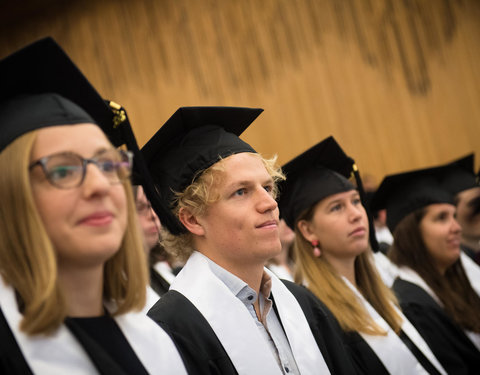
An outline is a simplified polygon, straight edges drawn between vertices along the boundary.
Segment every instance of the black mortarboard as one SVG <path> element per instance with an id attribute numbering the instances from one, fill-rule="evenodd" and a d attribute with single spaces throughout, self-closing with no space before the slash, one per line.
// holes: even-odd
<path id="1" fill-rule="evenodd" d="M 463 191 L 478 186 L 477 181 L 477 177 L 474 171 L 474 154 L 472 153 L 466 156 L 447 164 L 448 169 L 447 169 L 443 178 L 442 184 L 453 196 Z"/>
<path id="2" fill-rule="evenodd" d="M 0 151 L 22 134 L 42 127 L 87 122 L 93 122 L 100 126 L 115 146 L 127 143 L 135 143 L 128 120 L 124 111 L 120 106 L 104 101 L 94 88 L 61 48 L 53 39 L 48 37 L 33 43 L 5 58 L 0 61 Z"/>
<path id="3" fill-rule="evenodd" d="M 387 210 L 387 226 L 392 233 L 397 225 L 404 217 L 413 212 L 428 205 L 438 203 L 448 203 L 453 204 L 453 196 L 442 184 L 445 174 L 449 170 L 449 166 L 441 166 L 439 167 L 427 168 L 386 176 L 377 190 L 372 200 L 372 210 L 378 210 L 384 208 Z"/>
<path id="4" fill-rule="evenodd" d="M 141 150 L 156 188 L 157 193 L 150 194 L 145 191 L 155 210 L 155 201 L 163 201 L 170 210 L 174 196 L 174 192 L 181 192 L 192 183 L 200 173 L 221 159 L 237 153 L 248 152 L 256 152 L 253 148 L 238 137 L 259 115 L 263 110 L 259 109 L 232 107 L 183 107 L 178 109 L 147 143 Z M 172 234 L 179 234 L 187 231 L 169 209 L 166 217 L 165 215 L 166 210 L 161 210 L 165 213 L 157 212 L 162 222 Z"/>
<path id="5" fill-rule="evenodd" d="M 281 182 L 279 187 L 280 191 L 279 205 L 281 216 L 289 227 L 294 229 L 296 220 L 301 213 L 324 198 L 334 194 L 355 189 L 354 185 L 348 180 L 352 173 L 353 160 L 345 154 L 333 137 L 328 137 L 284 165 L 282 169 L 286 176 L 286 180 Z"/>

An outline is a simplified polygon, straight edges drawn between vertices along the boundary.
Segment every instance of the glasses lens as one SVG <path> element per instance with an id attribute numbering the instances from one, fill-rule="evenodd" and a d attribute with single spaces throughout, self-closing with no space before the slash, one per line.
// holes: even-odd
<path id="1" fill-rule="evenodd" d="M 66 153 L 64 154 L 59 154 L 49 157 L 44 164 L 46 175 L 50 182 L 54 185 L 61 188 L 67 188 L 77 186 L 81 181 L 83 172 L 82 159 L 75 155 Z"/>
<path id="2" fill-rule="evenodd" d="M 103 152 L 96 157 L 96 163 L 99 168 L 108 179 L 112 183 L 118 183 L 126 179 L 130 176 L 132 165 L 132 155 L 129 151 L 111 149 Z"/>

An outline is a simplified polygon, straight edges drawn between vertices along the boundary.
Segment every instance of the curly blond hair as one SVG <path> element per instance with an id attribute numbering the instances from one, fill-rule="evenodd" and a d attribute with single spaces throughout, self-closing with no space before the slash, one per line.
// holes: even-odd
<path id="1" fill-rule="evenodd" d="M 188 208 L 194 216 L 199 216 L 204 215 L 208 206 L 214 202 L 218 201 L 219 197 L 217 190 L 213 187 L 214 183 L 222 182 L 222 174 L 225 170 L 224 161 L 229 157 L 222 159 L 203 171 L 198 172 L 193 181 L 183 192 L 175 192 L 174 208 L 173 213 L 178 219 L 180 208 Z M 162 244 L 165 248 L 167 252 L 180 261 L 185 262 L 190 256 L 194 250 L 193 241 L 193 236 L 190 232 L 178 235 L 173 235 L 163 226 L 161 232 Z M 278 182 L 286 178 L 277 164 L 277 156 L 267 159 L 257 153 L 247 153 L 260 159 L 274 182 L 274 188 L 273 195 L 275 199 L 278 192 L 277 185 Z"/>

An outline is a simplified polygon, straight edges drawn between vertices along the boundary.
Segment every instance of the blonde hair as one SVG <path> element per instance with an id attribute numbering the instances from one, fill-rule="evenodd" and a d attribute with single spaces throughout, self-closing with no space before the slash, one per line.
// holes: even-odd
<path id="1" fill-rule="evenodd" d="M 219 195 L 214 185 L 222 181 L 222 174 L 225 170 L 224 165 L 224 161 L 229 157 L 220 160 L 208 168 L 197 173 L 192 182 L 183 192 L 175 192 L 174 211 L 174 215 L 178 218 L 179 212 L 181 208 L 187 208 L 196 216 L 200 216 L 204 215 L 208 206 L 219 199 Z M 173 256 L 181 261 L 186 261 L 194 250 L 193 243 L 193 236 L 190 232 L 178 235 L 173 235 L 163 226 L 161 232 L 162 244 L 166 250 Z M 265 159 L 259 153 L 247 153 L 258 158 L 262 161 L 267 171 L 274 181 L 274 190 L 273 192 L 274 198 L 277 194 L 277 183 L 285 178 L 279 166 L 276 164 L 277 156 L 275 156 L 270 159 Z"/>
<path id="2" fill-rule="evenodd" d="M 21 330 L 30 335 L 50 333 L 59 327 L 66 317 L 67 311 L 66 301 L 59 281 L 55 250 L 36 207 L 30 183 L 29 165 L 31 151 L 36 138 L 37 130 L 22 135 L 0 153 L 0 192 L 3 202 L 0 206 L 0 216 L 5 219 L 0 227 L 0 272 L 5 282 L 13 287 L 17 294 L 23 316 L 20 326 Z M 127 228 L 119 251 L 104 264 L 104 300 L 116 302 L 116 309 L 112 315 L 122 314 L 132 310 L 140 310 L 145 304 L 148 273 L 140 235 L 136 222 L 134 201 L 129 181 L 124 181 L 123 186 L 127 196 L 127 207 L 128 215 Z"/>
<path id="3" fill-rule="evenodd" d="M 303 236 L 296 225 L 294 248 L 296 262 L 295 281 L 299 283 L 306 283 L 309 289 L 329 308 L 336 318 L 344 331 L 356 331 L 371 335 L 386 335 L 386 331 L 377 324 L 360 302 L 355 294 L 342 279 L 340 275 L 328 261 L 323 256 L 317 257 L 313 256 L 312 246 Z M 395 309 L 398 303 L 393 293 L 382 281 L 372 262 L 371 250 L 369 249 L 355 258 L 355 275 L 357 287 L 364 297 L 386 321 L 397 334 L 401 330 L 402 319 Z M 304 220 L 311 221 L 316 204 L 302 214 L 297 221 Z"/>

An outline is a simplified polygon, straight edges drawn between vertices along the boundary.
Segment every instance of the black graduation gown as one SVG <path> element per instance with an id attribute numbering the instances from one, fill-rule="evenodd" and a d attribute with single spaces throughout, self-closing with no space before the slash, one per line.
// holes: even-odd
<path id="1" fill-rule="evenodd" d="M 0 310 L 0 374 L 25 375 L 33 374 L 24 357 L 8 325 L 1 309 Z"/>
<path id="2" fill-rule="evenodd" d="M 66 325 L 79 342 L 86 352 L 93 364 L 100 374 L 105 375 L 116 374 L 120 375 L 135 374 L 147 374 L 146 370 L 138 359 L 126 340 L 117 326 L 114 339 L 118 339 L 118 333 L 122 336 L 124 341 L 120 345 L 118 340 L 112 340 L 112 337 L 106 337 L 103 339 L 108 340 L 113 351 L 117 351 L 122 355 L 128 355 L 130 371 L 124 370 L 107 350 L 101 345 L 85 330 L 84 326 L 74 319 L 66 319 Z M 6 321 L 2 311 L 0 310 L 0 374 L 17 375 L 26 375 L 33 374 Z M 112 324 L 116 325 L 112 319 Z"/>
<path id="3" fill-rule="evenodd" d="M 238 373 L 222 345 L 209 324 L 203 316 L 191 302 L 179 292 L 170 289 L 152 308 L 147 314 L 156 322 L 170 335 L 175 343 L 190 374 L 210 374 L 233 375 Z M 315 339 L 329 369 L 332 374 L 356 374 L 355 369 L 340 339 L 338 328 L 321 302 L 306 289 L 293 283 L 284 281 L 287 287 L 298 301 L 306 317 Z"/>
<path id="4" fill-rule="evenodd" d="M 458 325 L 453 322 L 436 302 L 424 289 L 417 285 L 407 281 L 397 278 L 392 287 L 398 299 L 404 314 L 414 326 L 429 346 L 448 374 L 480 374 L 480 353 Z"/>
<path id="5" fill-rule="evenodd" d="M 343 332 L 342 337 L 343 341 L 356 369 L 357 373 L 367 375 L 373 374 L 378 375 L 389 375 L 388 371 L 375 353 L 365 340 L 363 339 L 361 335 L 356 332 Z"/>
<path id="6" fill-rule="evenodd" d="M 153 267 L 150 267 L 150 285 L 151 287 L 159 296 L 163 296 L 169 289 L 170 285 Z"/>

